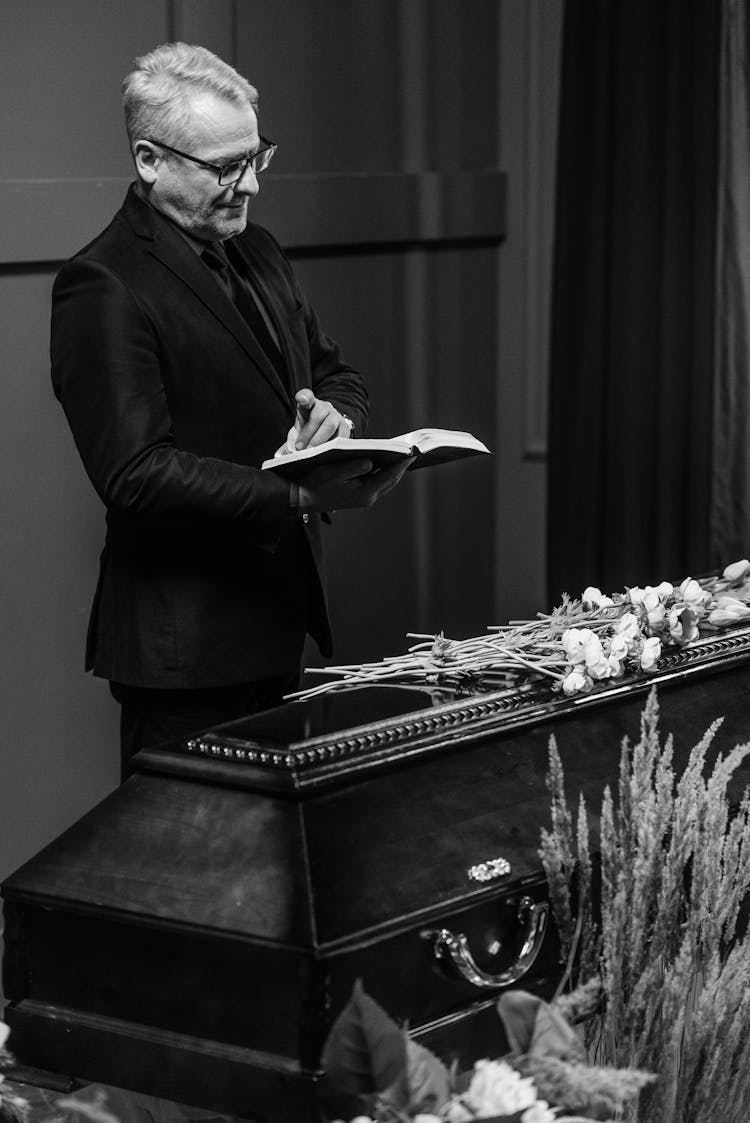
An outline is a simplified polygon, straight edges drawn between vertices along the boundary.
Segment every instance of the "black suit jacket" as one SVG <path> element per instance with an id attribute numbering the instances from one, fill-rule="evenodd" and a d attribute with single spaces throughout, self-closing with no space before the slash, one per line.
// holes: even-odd
<path id="1" fill-rule="evenodd" d="M 306 385 L 350 416 L 361 433 L 366 421 L 367 397 L 361 377 L 342 361 L 337 344 L 324 334 L 279 245 L 266 230 L 252 224 L 232 241 L 233 255 L 261 291 L 282 347 L 288 379 L 285 386 L 243 319 L 202 260 L 173 225 L 130 190 L 123 207 L 106 230 L 59 271 L 53 290 L 51 354 L 53 387 L 62 404 L 89 477 L 107 509 L 107 535 L 89 629 L 86 664 L 95 674 L 132 685 L 187 688 L 257 680 L 288 671 L 298 663 L 305 634 L 309 629 L 326 655 L 331 648 L 318 515 L 303 519 L 289 510 L 289 485 L 258 466 L 284 441 L 295 417 L 293 392 Z"/>

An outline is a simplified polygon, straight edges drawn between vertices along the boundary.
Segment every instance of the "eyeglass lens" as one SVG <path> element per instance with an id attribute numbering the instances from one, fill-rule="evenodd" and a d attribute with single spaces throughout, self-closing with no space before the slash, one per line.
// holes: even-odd
<path id="1" fill-rule="evenodd" d="M 222 168 L 219 179 L 220 185 L 228 185 L 239 180 L 244 173 L 248 165 L 255 175 L 267 169 L 275 150 L 275 146 L 269 146 L 249 158 L 226 165 Z"/>

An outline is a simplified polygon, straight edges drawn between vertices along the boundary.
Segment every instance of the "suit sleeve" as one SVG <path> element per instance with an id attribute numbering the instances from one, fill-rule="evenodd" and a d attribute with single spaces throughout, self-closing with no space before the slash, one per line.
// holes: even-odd
<path id="1" fill-rule="evenodd" d="M 63 266 L 53 288 L 51 344 L 52 381 L 55 392 L 61 402 L 88 475 L 105 506 L 118 513 L 162 526 L 212 528 L 232 523 L 243 530 L 260 549 L 274 550 L 289 514 L 289 485 L 271 473 L 212 457 L 203 457 L 176 447 L 160 369 L 159 344 L 148 318 L 127 286 L 110 269 L 90 259 L 78 258 Z"/>

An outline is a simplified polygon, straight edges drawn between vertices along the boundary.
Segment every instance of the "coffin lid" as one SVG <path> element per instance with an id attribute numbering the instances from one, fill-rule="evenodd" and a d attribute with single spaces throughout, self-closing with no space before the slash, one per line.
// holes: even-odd
<path id="1" fill-rule="evenodd" d="M 209 729 L 181 742 L 143 751 L 136 758 L 136 767 L 144 771 L 161 771 L 177 775 L 202 775 L 208 761 L 213 782 L 223 781 L 258 791 L 271 791 L 301 799 L 322 788 L 358 782 L 374 772 L 429 755 L 439 754 L 468 740 L 501 735 L 542 722 L 551 724 L 575 712 L 597 708 L 620 696 L 645 695 L 655 683 L 661 688 L 699 673 L 703 675 L 750 661 L 750 626 L 696 641 L 688 647 L 674 650 L 661 657 L 658 672 L 607 680 L 591 692 L 570 696 L 551 690 L 547 680 L 461 697 L 433 686 L 360 686 L 304 700 Z"/>

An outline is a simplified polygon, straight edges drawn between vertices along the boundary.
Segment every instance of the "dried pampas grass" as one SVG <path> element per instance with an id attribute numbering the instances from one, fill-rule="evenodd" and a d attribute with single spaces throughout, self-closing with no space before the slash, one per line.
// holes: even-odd
<path id="1" fill-rule="evenodd" d="M 542 832 L 540 855 L 549 883 L 551 904 L 571 973 L 575 961 L 580 987 L 557 1000 L 573 1019 L 590 1013 L 584 1025 L 590 1059 L 603 1066 L 656 1072 L 660 1078 L 627 1107 L 625 1117 L 633 1123 L 747 1123 L 750 1113 L 750 942 L 736 933 L 740 908 L 750 886 L 750 797 L 747 792 L 733 811 L 726 791 L 731 777 L 750 751 L 748 744 L 719 757 L 706 778 L 706 756 L 719 723 L 714 723 L 692 751 L 682 776 L 674 775 L 672 740 L 659 741 L 657 691 L 652 690 L 642 715 L 639 741 L 632 749 L 626 738 L 622 743 L 617 798 L 606 788 L 600 818 L 601 918 L 595 916 L 586 806 L 580 802 L 575 833 L 565 794 L 563 768 L 554 738 L 551 742 L 548 782 L 552 799 L 552 828 Z"/>

